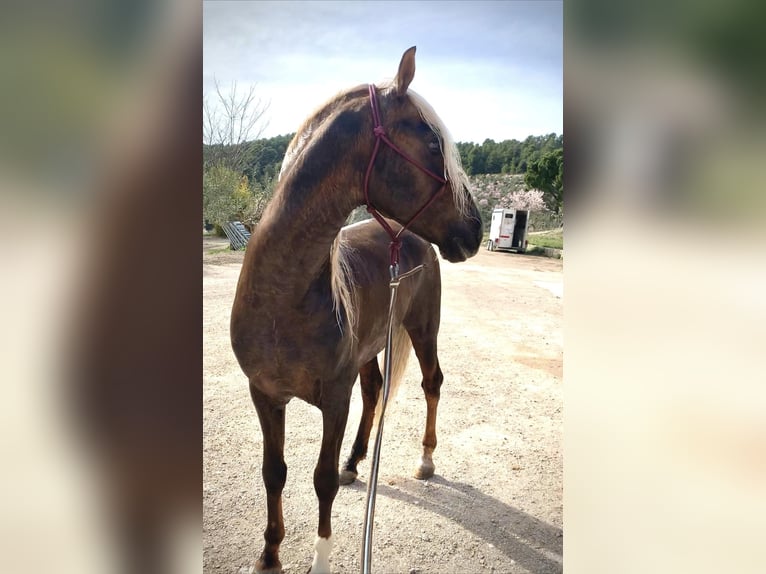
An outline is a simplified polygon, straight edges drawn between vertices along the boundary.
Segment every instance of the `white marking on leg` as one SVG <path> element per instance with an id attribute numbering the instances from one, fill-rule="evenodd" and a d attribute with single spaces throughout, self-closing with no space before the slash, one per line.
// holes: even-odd
<path id="1" fill-rule="evenodd" d="M 331 574 L 331 571 L 329 559 L 333 544 L 332 535 L 328 538 L 316 537 L 314 548 L 315 546 L 315 552 L 310 574 Z"/>
<path id="2" fill-rule="evenodd" d="M 431 453 L 433 449 L 426 448 L 423 453 L 418 462 L 418 466 L 414 477 L 421 479 L 426 478 L 430 478 L 433 474 L 435 470 L 435 466 L 433 462 Z"/>

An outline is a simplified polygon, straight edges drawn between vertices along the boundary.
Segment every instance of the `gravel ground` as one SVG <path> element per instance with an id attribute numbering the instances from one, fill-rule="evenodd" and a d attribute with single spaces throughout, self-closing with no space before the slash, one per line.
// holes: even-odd
<path id="1" fill-rule="evenodd" d="M 459 265 L 442 261 L 443 292 L 439 355 L 445 377 L 437 422 L 436 476 L 425 482 L 413 478 L 426 417 L 418 366 L 413 353 L 396 401 L 387 410 L 375 519 L 373 572 L 416 574 L 492 572 L 503 573 L 562 573 L 562 489 L 563 261 L 511 253 L 480 251 L 477 256 Z M 204 299 L 204 573 L 247 573 L 261 550 L 266 517 L 265 494 L 260 474 L 262 436 L 244 377 L 231 351 L 228 335 L 230 310 L 243 253 L 227 252 L 221 239 L 203 238 Z M 297 399 L 288 404 L 285 457 L 289 472 L 283 498 L 286 535 L 280 555 L 286 574 L 305 573 L 311 564 L 317 520 L 317 505 L 312 479 L 320 445 L 321 419 L 320 411 Z M 333 508 L 334 550 L 331 557 L 334 573 L 359 572 L 368 464 L 367 460 L 359 465 L 360 477 L 353 485 L 341 488 Z M 347 456 L 361 415 L 361 396 L 356 386 L 341 457 Z"/>

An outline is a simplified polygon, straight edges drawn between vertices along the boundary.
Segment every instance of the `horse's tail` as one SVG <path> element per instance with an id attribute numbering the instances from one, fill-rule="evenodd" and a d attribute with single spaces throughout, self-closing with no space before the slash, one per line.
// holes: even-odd
<path id="1" fill-rule="evenodd" d="M 403 325 L 399 324 L 393 327 L 392 340 L 392 354 L 391 377 L 389 395 L 387 406 L 387 413 L 391 413 L 391 406 L 397 394 L 399 386 L 407 366 L 412 346 L 409 336 Z M 376 406 L 374 419 L 373 430 L 377 429 L 383 401 L 383 393 L 381 389 L 380 397 Z M 385 353 L 381 353 L 380 357 L 384 359 Z M 381 365 L 384 372 L 385 361 Z M 385 371 L 383 375 L 385 378 Z"/>

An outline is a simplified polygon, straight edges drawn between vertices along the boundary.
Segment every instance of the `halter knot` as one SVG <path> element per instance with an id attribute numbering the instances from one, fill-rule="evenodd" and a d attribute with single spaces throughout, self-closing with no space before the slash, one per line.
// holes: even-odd
<path id="1" fill-rule="evenodd" d="M 390 265 L 394 266 L 398 265 L 399 261 L 399 255 L 402 243 L 400 238 L 397 236 L 391 239 L 390 246 Z"/>
<path id="2" fill-rule="evenodd" d="M 385 135 L 385 130 L 383 126 L 379 125 L 375 127 L 374 126 L 373 132 L 376 137 L 381 137 Z"/>

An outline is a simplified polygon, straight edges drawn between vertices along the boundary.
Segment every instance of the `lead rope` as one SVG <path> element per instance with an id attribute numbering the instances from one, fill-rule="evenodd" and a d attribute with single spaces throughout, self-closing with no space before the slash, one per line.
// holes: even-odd
<path id="1" fill-rule="evenodd" d="M 362 574 L 371 574 L 372 560 L 372 544 L 375 506 L 379 466 L 385 411 L 390 391 L 392 362 L 391 357 L 394 310 L 398 286 L 401 280 L 422 270 L 425 265 L 420 265 L 405 273 L 400 275 L 398 263 L 390 265 L 391 280 L 390 285 L 390 296 L 384 366 L 383 394 L 380 414 L 371 464 L 370 478 L 368 482 L 366 510 L 363 534 L 362 557 Z"/>

